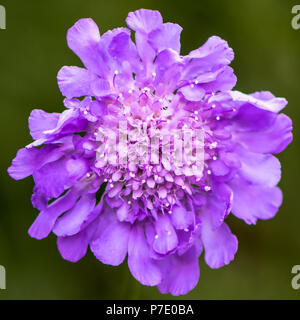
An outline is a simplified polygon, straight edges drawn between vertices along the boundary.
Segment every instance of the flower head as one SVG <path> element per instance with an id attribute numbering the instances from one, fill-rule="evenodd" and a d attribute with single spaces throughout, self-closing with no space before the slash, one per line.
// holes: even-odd
<path id="1" fill-rule="evenodd" d="M 66 110 L 61 113 L 47 113 L 41 110 L 33 110 L 29 118 L 30 133 L 35 141 L 19 151 L 8 172 L 16 180 L 32 175 L 35 183 L 31 204 L 41 212 L 28 231 L 32 238 L 43 239 L 52 232 L 57 235 L 57 246 L 63 258 L 75 262 L 85 255 L 88 247 L 101 262 L 115 266 L 121 264 L 128 253 L 128 265 L 133 276 L 144 285 L 157 286 L 162 293 L 185 294 L 196 286 L 199 276 L 198 259 L 203 250 L 206 263 L 212 268 L 218 268 L 232 261 L 237 250 L 237 239 L 224 221 L 230 213 L 250 224 L 255 224 L 258 219 L 273 218 L 282 202 L 282 194 L 277 185 L 280 179 L 280 163 L 272 154 L 281 152 L 292 140 L 292 123 L 287 116 L 279 113 L 287 103 L 284 98 L 276 98 L 269 92 L 258 92 L 248 95 L 232 90 L 237 80 L 230 65 L 234 55 L 226 41 L 213 35 L 204 45 L 185 56 L 180 55 L 180 35 L 182 28 L 176 24 L 163 22 L 160 12 L 142 9 L 129 14 L 126 20 L 128 27 L 135 31 L 135 43 L 131 40 L 130 29 L 118 28 L 100 35 L 98 28 L 92 19 L 80 19 L 67 33 L 68 46 L 80 57 L 85 67 L 63 67 L 58 74 L 58 85 L 65 98 L 64 103 Z"/>

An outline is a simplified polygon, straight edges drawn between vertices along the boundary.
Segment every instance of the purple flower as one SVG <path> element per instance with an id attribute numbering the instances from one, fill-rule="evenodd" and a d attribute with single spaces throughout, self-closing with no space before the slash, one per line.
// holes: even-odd
<path id="1" fill-rule="evenodd" d="M 255 224 L 258 219 L 268 219 L 274 217 L 282 201 L 282 194 L 277 185 L 280 179 L 280 162 L 272 155 L 282 151 L 292 140 L 292 123 L 288 116 L 279 113 L 288 102 L 283 98 L 276 98 L 269 92 L 258 92 L 248 95 L 232 90 L 237 80 L 230 65 L 234 55 L 227 42 L 213 35 L 204 45 L 185 56 L 180 56 L 180 36 L 182 29 L 178 24 L 163 23 L 160 12 L 142 9 L 128 14 L 126 23 L 135 33 L 135 43 L 131 40 L 130 29 L 118 28 L 100 35 L 98 28 L 92 19 L 80 19 L 67 33 L 68 46 L 80 57 L 85 67 L 65 66 L 58 72 L 58 86 L 65 97 L 64 104 L 67 109 L 60 114 L 33 110 L 29 118 L 30 133 L 35 141 L 19 151 L 8 171 L 11 177 L 17 180 L 32 175 L 35 182 L 31 204 L 41 212 L 29 230 L 30 236 L 37 239 L 45 238 L 52 232 L 57 235 L 57 246 L 63 258 L 75 262 L 85 256 L 88 246 L 99 261 L 116 266 L 128 256 L 128 266 L 133 276 L 144 285 L 157 286 L 161 292 L 176 295 L 186 294 L 196 286 L 199 276 L 198 259 L 203 250 L 206 263 L 212 268 L 218 268 L 232 261 L 237 250 L 237 239 L 224 221 L 230 212 L 248 224 Z M 184 132 L 202 132 L 201 154 L 195 154 L 194 138 L 184 140 L 184 150 L 190 148 L 179 162 L 181 147 L 176 146 L 174 132 L 180 136 Z M 197 157 L 203 157 L 201 166 Z"/>

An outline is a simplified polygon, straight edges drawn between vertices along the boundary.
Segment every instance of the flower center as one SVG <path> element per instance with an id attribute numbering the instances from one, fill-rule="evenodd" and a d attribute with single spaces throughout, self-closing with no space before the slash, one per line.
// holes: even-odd
<path id="1" fill-rule="evenodd" d="M 185 110 L 180 104 L 179 96 L 173 94 L 159 98 L 149 87 L 136 90 L 131 89 L 126 93 L 119 94 L 117 100 L 107 104 L 107 115 L 103 117 L 102 122 L 96 125 L 95 138 L 98 145 L 94 167 L 99 176 L 104 176 L 107 183 L 107 192 L 110 197 L 119 197 L 127 199 L 141 200 L 149 210 L 160 207 L 170 213 L 172 212 L 172 206 L 187 194 L 192 195 L 192 184 L 200 181 L 203 175 L 204 159 L 204 136 L 198 112 L 192 112 Z"/>

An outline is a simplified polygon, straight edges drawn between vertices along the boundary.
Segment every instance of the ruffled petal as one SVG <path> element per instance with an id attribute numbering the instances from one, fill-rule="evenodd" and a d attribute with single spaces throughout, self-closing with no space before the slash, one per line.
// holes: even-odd
<path id="1" fill-rule="evenodd" d="M 145 9 L 141 9 L 134 12 L 130 12 L 126 20 L 127 25 L 133 30 L 137 32 L 136 33 L 135 37 L 137 50 L 142 61 L 146 63 L 153 62 L 156 54 L 155 51 L 149 43 L 148 40 L 148 35 L 151 31 L 156 29 L 162 26 L 162 19 L 161 14 L 157 11 L 149 10 Z"/>
<path id="2" fill-rule="evenodd" d="M 39 159 L 38 158 L 40 154 L 40 150 L 23 148 L 18 151 L 16 157 L 13 159 L 12 164 L 8 169 L 8 173 L 13 179 L 18 180 L 22 179 L 32 174 L 34 170 L 39 163 Z"/>
<path id="3" fill-rule="evenodd" d="M 182 61 L 178 53 L 172 49 L 165 49 L 158 54 L 154 63 L 155 71 L 155 79 L 154 83 L 157 88 L 158 95 L 165 95 L 171 93 L 178 88 L 178 82 L 180 78 L 181 74 L 181 69 L 183 65 Z"/>
<path id="4" fill-rule="evenodd" d="M 100 35 L 98 27 L 92 19 L 88 18 L 89 19 L 81 19 L 75 23 L 73 27 L 68 30 L 67 39 L 68 45 L 71 50 L 76 54 L 77 54 L 87 69 L 99 75 L 105 75 L 108 71 L 107 65 L 104 63 L 100 46 Z"/>
<path id="5" fill-rule="evenodd" d="M 58 84 L 60 90 L 65 97 L 69 98 L 87 96 L 93 96 L 93 91 L 91 85 L 97 81 L 98 77 L 93 73 L 83 68 L 72 66 L 68 66 L 70 67 L 65 66 L 59 71 L 57 76 Z"/>
<path id="6" fill-rule="evenodd" d="M 197 79 L 199 82 L 206 82 L 215 80 L 220 73 L 218 80 L 224 79 L 228 83 L 235 83 L 235 78 L 232 71 L 229 69 L 223 67 L 227 66 L 231 62 L 234 56 L 233 51 L 228 45 L 227 42 L 218 37 L 215 36 L 208 39 L 206 43 L 198 49 L 191 52 L 184 58 L 185 66 L 182 72 L 181 78 L 184 80 L 193 80 Z M 221 70 L 224 70 L 222 75 L 220 74 Z M 203 77 L 207 77 L 206 81 Z M 216 86 L 216 82 L 214 85 Z"/>
<path id="7" fill-rule="evenodd" d="M 57 139 L 59 139 L 63 136 L 73 133 L 82 131 L 86 128 L 87 124 L 87 120 L 81 117 L 78 109 L 68 109 L 61 113 L 56 128 L 44 131 L 46 138 L 37 140 L 33 144 L 26 147 L 38 146 L 46 142 L 51 142 Z"/>
<path id="8" fill-rule="evenodd" d="M 92 101 L 91 100 L 90 106 L 90 110 L 92 115 L 98 118 L 100 118 L 107 114 L 107 107 L 103 102 L 96 100 Z"/>
<path id="9" fill-rule="evenodd" d="M 201 210 L 205 212 L 205 214 L 209 216 L 210 224 L 211 230 L 215 230 L 221 226 L 226 218 L 230 212 L 232 204 L 233 198 L 233 193 L 231 189 L 224 183 L 220 183 L 215 185 L 213 189 L 213 193 L 207 197 L 206 205 Z"/>
<path id="10" fill-rule="evenodd" d="M 229 184 L 234 193 L 232 209 L 232 213 L 237 217 L 244 220 L 248 224 L 256 224 L 257 219 L 261 219 L 266 220 L 274 217 L 278 210 L 282 202 L 282 193 L 280 189 L 276 187 L 270 187 L 262 185 L 254 185 L 240 177 L 236 176 Z"/>
<path id="11" fill-rule="evenodd" d="M 145 236 L 143 227 L 140 225 L 135 225 L 130 233 L 128 251 L 128 265 L 130 270 L 132 274 L 138 281 L 144 285 L 154 286 L 158 285 L 161 281 L 161 273 L 159 268 L 154 260 L 150 258 L 150 254 L 148 245 Z"/>
<path id="12" fill-rule="evenodd" d="M 98 78 L 99 79 L 97 79 L 91 83 L 91 86 L 92 94 L 97 97 L 101 97 L 109 95 L 110 91 L 110 84 L 107 80 Z"/>
<path id="13" fill-rule="evenodd" d="M 240 131 L 251 131 L 264 130 L 268 128 L 275 122 L 277 115 L 273 112 L 258 108 L 252 104 L 246 103 L 238 108 L 238 113 L 233 118 L 233 123 L 235 130 Z"/>
<path id="14" fill-rule="evenodd" d="M 199 64 L 202 63 L 202 67 L 209 65 L 211 66 L 216 65 L 226 65 L 230 64 L 234 57 L 234 53 L 232 49 L 228 45 L 226 41 L 217 36 L 211 36 L 206 42 L 206 43 L 199 48 L 195 50 L 191 51 L 187 57 L 187 59 L 198 59 L 197 61 Z"/>
<path id="15" fill-rule="evenodd" d="M 195 78 L 192 83 L 187 83 L 187 85 L 183 87 L 179 90 L 184 96 L 187 100 L 192 101 L 200 101 L 204 96 L 206 92 L 211 92 L 224 91 L 231 90 L 235 85 L 237 79 L 233 72 L 233 69 L 227 66 L 221 68 L 219 67 L 214 70 L 209 70 L 207 71 L 199 69 L 197 65 L 195 68 L 195 72 L 189 71 L 192 73 L 188 77 Z"/>
<path id="16" fill-rule="evenodd" d="M 287 102 L 285 98 L 279 98 L 275 97 L 269 92 L 262 94 L 263 93 L 259 94 L 250 95 L 237 91 L 231 91 L 230 94 L 233 100 L 239 102 L 245 103 L 249 103 L 261 109 L 277 113 L 278 112 L 282 110 L 287 104 Z"/>
<path id="17" fill-rule="evenodd" d="M 56 221 L 59 216 L 73 207 L 77 200 L 80 195 L 80 191 L 75 188 L 70 189 L 66 194 L 55 201 L 42 211 L 40 213 L 34 222 L 31 226 L 28 232 L 30 236 L 37 239 L 41 239 L 47 237 L 52 230 Z"/>
<path id="18" fill-rule="evenodd" d="M 33 207 L 38 209 L 40 211 L 45 210 L 48 205 L 48 201 L 51 199 L 43 193 L 36 187 L 34 187 L 33 193 L 31 199 Z"/>
<path id="19" fill-rule="evenodd" d="M 142 32 L 137 31 L 135 35 L 136 45 L 138 53 L 142 61 L 147 64 L 147 63 L 151 63 L 153 62 L 156 55 L 156 52 L 148 42 L 148 34 L 146 34 Z"/>
<path id="20" fill-rule="evenodd" d="M 59 160 L 45 164 L 41 169 L 37 170 L 33 173 L 33 177 L 36 185 L 38 189 L 51 198 L 55 198 L 64 192 L 65 188 L 67 188 L 69 180 L 68 173 L 67 175 L 65 164 L 66 166 L 66 159 L 61 159 Z"/>
<path id="21" fill-rule="evenodd" d="M 178 243 L 178 239 L 174 228 L 168 216 L 166 215 L 160 215 L 156 221 L 155 223 L 156 235 L 153 244 L 153 249 L 158 253 L 162 254 L 166 254 L 171 251 L 175 249 Z"/>
<path id="22" fill-rule="evenodd" d="M 235 133 L 236 139 L 248 149 L 253 152 L 262 153 L 279 153 L 283 151 L 291 142 L 293 138 L 292 129 L 292 122 L 290 118 L 284 114 L 278 114 L 275 121 L 270 127 L 265 130 L 261 131 L 255 131 L 239 132 Z"/>
<path id="23" fill-rule="evenodd" d="M 209 165 L 211 170 L 215 176 L 224 176 L 228 174 L 230 170 L 230 169 L 225 163 L 222 159 L 216 159 L 218 160 L 211 161 L 210 165 Z"/>
<path id="24" fill-rule="evenodd" d="M 159 11 L 145 9 L 142 9 L 129 13 L 127 19 L 126 17 L 126 22 L 129 27 L 130 28 L 135 31 L 139 31 L 147 33 L 161 26 L 163 22 L 162 17 Z"/>
<path id="25" fill-rule="evenodd" d="M 172 210 L 172 214 L 170 216 L 171 221 L 173 225 L 175 228 L 180 230 L 181 229 L 183 230 L 189 228 L 189 226 L 193 225 L 194 223 L 195 218 L 194 213 L 190 210 L 185 209 L 183 206 L 176 206 L 178 205 L 174 206 Z"/>
<path id="26" fill-rule="evenodd" d="M 124 202 L 118 209 L 116 212 L 118 218 L 120 222 L 126 221 L 128 219 L 129 209 L 130 208 L 127 202 Z"/>
<path id="27" fill-rule="evenodd" d="M 42 110 L 36 109 L 31 112 L 29 119 L 29 123 L 30 133 L 33 139 L 39 139 L 44 137 L 45 136 L 44 131 L 54 129 L 57 125 L 60 114 L 58 113 L 48 113 Z"/>
<path id="28" fill-rule="evenodd" d="M 85 256 L 86 252 L 87 252 L 88 244 L 89 239 L 87 235 L 86 230 L 83 230 L 83 231 L 71 236 L 59 237 L 57 239 L 57 246 L 60 253 L 63 258 L 71 262 L 76 262 L 78 261 Z"/>
<path id="29" fill-rule="evenodd" d="M 33 174 L 34 170 L 38 169 L 46 163 L 50 161 L 54 161 L 61 157 L 62 153 L 57 146 L 53 145 L 48 145 L 40 149 L 30 149 L 24 148 L 19 150 L 16 156 L 14 160 L 13 158 L 12 164 L 8 169 L 8 173 L 13 179 L 18 180 L 22 179 L 32 174 Z"/>
<path id="30" fill-rule="evenodd" d="M 146 223 L 145 224 L 145 234 L 149 248 L 149 256 L 154 259 L 157 260 L 157 259 L 161 259 L 166 255 L 160 254 L 153 249 L 153 243 L 155 239 L 156 231 L 153 222 L 148 222 Z"/>
<path id="31" fill-rule="evenodd" d="M 114 211 L 108 208 L 100 215 L 96 233 L 93 240 L 90 244 L 91 251 L 92 251 L 98 260 L 105 264 L 116 266 L 122 263 L 127 255 L 128 247 L 128 242 L 130 230 L 130 224 L 125 222 L 119 222 Z"/>
<path id="32" fill-rule="evenodd" d="M 158 262 L 163 271 L 163 277 L 162 281 L 158 286 L 161 293 L 170 293 L 175 296 L 183 295 L 194 289 L 198 282 L 200 274 L 200 271 L 197 251 L 194 245 L 187 252 L 180 256 L 176 254 L 167 257 L 163 260 Z"/>
<path id="33" fill-rule="evenodd" d="M 198 217 L 196 217 L 195 225 L 185 230 L 177 230 L 177 234 L 179 242 L 176 252 L 179 256 L 183 255 L 186 252 L 194 245 L 196 246 L 197 250 L 197 254 L 200 255 L 203 249 L 201 241 L 199 241 L 201 232 L 201 223 Z"/>
<path id="34" fill-rule="evenodd" d="M 203 218 L 202 229 L 201 237 L 205 252 L 205 260 L 208 265 L 212 268 L 219 268 L 225 265 L 230 263 L 234 258 L 238 245 L 237 237 L 233 235 L 230 230 L 226 223 L 221 224 L 217 229 L 213 229 L 209 216 L 205 215 Z"/>
<path id="35" fill-rule="evenodd" d="M 239 174 L 245 179 L 250 182 L 254 184 L 261 184 L 270 187 L 277 185 L 280 180 L 281 176 L 281 166 L 279 160 L 275 157 L 269 154 L 265 154 L 253 153 L 248 151 L 242 147 L 236 148 L 236 152 L 242 164 L 241 168 L 239 170 Z"/>
<path id="36" fill-rule="evenodd" d="M 70 236 L 75 234 L 80 231 L 83 224 L 88 218 L 95 206 L 96 199 L 94 194 L 87 194 L 82 197 L 71 210 L 66 213 L 60 218 L 56 222 L 53 231 L 57 236 Z"/>
<path id="37" fill-rule="evenodd" d="M 160 71 L 166 72 L 172 65 L 176 65 L 179 70 L 179 66 L 183 66 L 183 64 L 182 60 L 179 55 L 175 50 L 168 48 L 164 50 L 163 50 L 158 54 L 154 64 L 156 68 L 156 79 L 159 74 Z"/>
<path id="38" fill-rule="evenodd" d="M 192 101 L 201 101 L 203 98 L 205 94 L 205 89 L 200 85 L 192 85 L 194 84 L 185 86 L 179 90 L 187 100 Z"/>
<path id="39" fill-rule="evenodd" d="M 86 160 L 81 158 L 75 159 L 62 158 L 58 160 L 46 164 L 38 170 L 33 173 L 33 177 L 36 185 L 43 193 L 52 198 L 55 198 L 65 191 L 66 188 L 70 187 L 72 183 L 76 180 L 80 178 L 87 173 L 88 169 L 88 164 Z"/>
<path id="40" fill-rule="evenodd" d="M 180 51 L 180 35 L 182 31 L 182 28 L 177 24 L 169 23 L 165 23 L 158 29 L 154 29 L 156 30 L 151 31 L 148 37 L 148 40 L 151 45 L 156 51 L 157 52 L 159 52 L 166 49 L 172 49 L 177 52 L 179 53 Z"/>
<path id="41" fill-rule="evenodd" d="M 133 67 L 137 64 L 139 63 L 139 59 L 135 45 L 132 41 L 130 37 L 130 33 L 126 32 L 121 32 L 114 37 L 110 43 L 108 50 L 108 51 L 112 58 L 116 60 L 121 64 L 125 61 L 126 61 L 130 62 Z"/>
<path id="42" fill-rule="evenodd" d="M 205 83 L 202 84 L 203 88 L 208 92 L 226 91 L 230 90 L 236 85 L 237 79 L 237 78 L 234 73 L 232 68 L 228 66 L 224 66 L 218 73 L 215 80 Z"/>

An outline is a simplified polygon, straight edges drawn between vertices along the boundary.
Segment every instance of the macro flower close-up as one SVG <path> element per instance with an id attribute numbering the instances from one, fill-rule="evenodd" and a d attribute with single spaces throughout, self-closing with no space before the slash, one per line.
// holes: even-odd
<path id="1" fill-rule="evenodd" d="M 127 259 L 129 269 L 134 278 L 145 286 L 157 286 L 161 293 L 170 293 L 175 296 L 186 294 L 196 286 L 200 277 L 199 256 L 203 257 L 209 267 L 215 269 L 228 264 L 234 259 L 238 248 L 238 241 L 226 222 L 227 216 L 232 215 L 249 225 L 274 217 L 282 203 L 282 192 L 277 186 L 281 177 L 281 165 L 275 155 L 283 151 L 292 140 L 292 123 L 289 117 L 280 111 L 288 104 L 285 98 L 276 97 L 269 90 L 246 94 L 234 89 L 237 79 L 230 65 L 235 54 L 226 41 L 217 36 L 212 36 L 201 46 L 185 55 L 180 54 L 180 36 L 183 29 L 177 24 L 164 21 L 159 11 L 141 9 L 129 13 L 126 19 L 127 26 L 100 33 L 97 24 L 90 18 L 80 19 L 67 31 L 67 42 L 70 49 L 81 59 L 83 66 L 63 66 L 57 74 L 58 85 L 63 97 L 64 110 L 60 113 L 51 113 L 38 109 L 33 110 L 29 117 L 29 127 L 33 142 L 19 150 L 7 172 L 12 178 L 18 180 L 32 175 L 35 184 L 31 204 L 40 212 L 28 231 L 31 238 L 44 239 L 51 233 L 57 235 L 57 247 L 62 257 L 72 262 L 82 259 L 89 249 L 103 264 L 118 266 Z"/>

